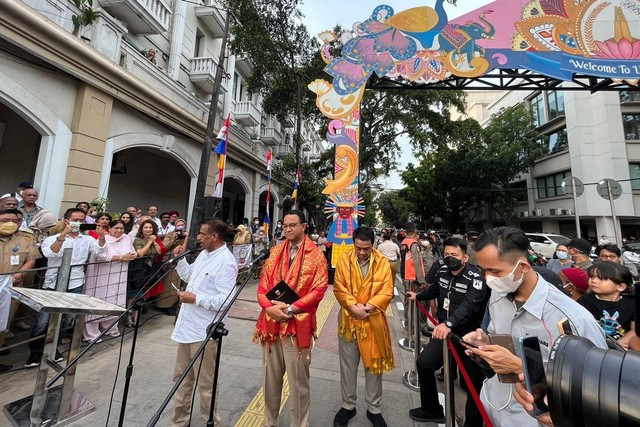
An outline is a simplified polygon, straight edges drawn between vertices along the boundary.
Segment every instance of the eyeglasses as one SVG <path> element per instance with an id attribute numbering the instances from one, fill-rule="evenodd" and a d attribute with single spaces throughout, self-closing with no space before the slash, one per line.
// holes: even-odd
<path id="1" fill-rule="evenodd" d="M 283 228 L 286 229 L 291 229 L 301 224 L 302 223 L 296 223 L 294 224 L 283 224 Z"/>

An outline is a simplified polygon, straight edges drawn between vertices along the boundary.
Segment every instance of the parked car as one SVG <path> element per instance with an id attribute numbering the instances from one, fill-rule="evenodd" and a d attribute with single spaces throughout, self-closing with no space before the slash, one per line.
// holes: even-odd
<path id="1" fill-rule="evenodd" d="M 526 233 L 529 239 L 531 248 L 548 259 L 552 259 L 558 245 L 565 245 L 571 240 L 565 236 L 545 233 Z"/>

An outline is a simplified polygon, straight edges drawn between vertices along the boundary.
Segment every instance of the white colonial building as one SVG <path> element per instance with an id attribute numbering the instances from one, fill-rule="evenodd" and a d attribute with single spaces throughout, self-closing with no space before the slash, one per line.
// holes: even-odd
<path id="1" fill-rule="evenodd" d="M 0 0 L 0 192 L 14 191 L 18 182 L 32 181 L 41 194 L 39 204 L 58 214 L 79 201 L 108 196 L 111 202 L 108 210 L 121 211 L 129 204 L 145 208 L 154 203 L 160 210 L 177 209 L 184 216 L 191 212 L 207 118 L 224 30 L 225 12 L 215 0 L 93 0 L 95 20 L 91 25 L 74 27 L 74 17 L 82 14 L 70 0 Z M 262 113 L 261 96 L 247 92 L 245 80 L 252 72 L 252 64 L 245 58 L 228 54 L 224 62 L 225 73 L 217 109 L 216 134 L 227 114 L 231 114 L 233 124 L 229 139 L 224 195 L 224 217 L 237 224 L 244 217 L 263 216 L 266 196 L 266 153 L 272 147 L 276 155 L 293 151 L 292 133 L 293 121 L 282 123 Z M 215 154 L 209 166 L 206 194 L 212 194 L 217 171 Z M 279 218 L 277 185 L 272 186 L 272 218 Z M 311 150 L 322 149 L 318 147 L 309 142 Z"/>

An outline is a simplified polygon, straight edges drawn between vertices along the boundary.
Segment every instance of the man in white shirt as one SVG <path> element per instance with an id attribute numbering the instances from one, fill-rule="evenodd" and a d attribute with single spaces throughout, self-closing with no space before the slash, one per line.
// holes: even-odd
<path id="1" fill-rule="evenodd" d="M 84 283 L 84 268 L 82 264 L 86 263 L 90 253 L 101 254 L 105 249 L 105 235 L 100 233 L 99 240 L 95 240 L 93 237 L 80 233 L 80 225 L 85 223 L 85 212 L 79 208 L 69 208 L 64 215 L 65 227 L 61 233 L 50 236 L 42 242 L 41 251 L 48 260 L 46 273 L 43 285 L 43 289 L 55 290 L 58 274 L 58 269 L 62 264 L 63 251 L 67 248 L 72 248 L 71 270 L 66 292 L 77 293 L 82 293 L 82 287 Z M 44 347 L 44 338 L 29 342 L 30 355 L 24 367 L 39 366 Z M 39 312 L 31 332 L 31 338 L 41 335 L 46 331 L 49 319 L 49 313 Z M 69 323 L 68 318 L 63 323 Z M 56 357 L 56 362 L 62 359 Z"/>
<path id="2" fill-rule="evenodd" d="M 153 205 L 152 205 L 148 207 L 147 214 L 150 218 L 152 220 L 160 227 L 161 226 L 161 222 L 160 218 L 157 217 L 158 211 L 158 210 L 157 206 Z"/>
<path id="3" fill-rule="evenodd" d="M 220 313 L 231 301 L 229 294 L 233 292 L 237 277 L 237 264 L 234 256 L 227 248 L 225 241 L 227 226 L 221 219 L 210 219 L 202 221 L 197 238 L 199 247 L 203 249 L 192 265 L 183 258 L 179 261 L 176 268 L 180 278 L 188 284 L 185 290 L 177 293 L 182 304 L 171 339 L 179 343 L 174 371 L 174 382 L 180 376 L 206 337 L 208 326 L 215 320 L 219 320 Z M 198 381 L 200 394 L 200 408 L 202 417 L 207 421 L 209 417 L 217 346 L 217 341 L 210 340 L 204 352 Z M 195 365 L 190 374 L 179 387 L 174 397 L 175 408 L 172 421 L 174 427 L 189 426 L 191 406 L 191 397 L 193 390 L 196 370 Z M 183 245 L 174 249 L 174 256 L 182 254 L 189 245 L 186 237 Z M 214 411 L 214 425 L 220 425 L 220 418 L 216 407 Z"/>
<path id="4" fill-rule="evenodd" d="M 174 231 L 175 227 L 175 226 L 170 223 L 170 215 L 168 212 L 165 212 L 161 213 L 160 218 L 161 223 L 158 229 L 158 236 L 162 239 L 172 231 Z"/>

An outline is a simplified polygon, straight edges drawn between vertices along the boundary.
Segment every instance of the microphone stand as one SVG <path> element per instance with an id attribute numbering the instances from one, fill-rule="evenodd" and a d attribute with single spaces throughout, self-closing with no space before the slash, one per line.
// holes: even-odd
<path id="1" fill-rule="evenodd" d="M 132 304 L 119 316 L 94 340 L 74 359 L 68 363 L 66 367 L 56 374 L 45 386 L 49 388 L 69 369 L 77 363 L 114 325 L 118 324 L 121 319 L 132 311 L 138 311 L 134 328 L 131 347 L 129 357 L 129 363 L 126 370 L 118 426 L 123 427 L 127 399 L 133 370 L 133 364 L 135 351 L 141 316 L 139 312 L 143 305 L 145 296 L 156 286 L 149 286 L 150 284 L 158 282 L 168 275 L 175 267 L 168 268 L 160 277 L 156 279 L 158 272 L 162 272 L 165 268 L 175 261 L 181 259 L 192 252 L 186 251 L 183 253 L 165 262 L 157 271 L 152 274 L 142 288 L 141 291 L 147 288 L 142 294 L 138 293 L 135 298 Z"/>
<path id="2" fill-rule="evenodd" d="M 164 400 L 147 425 L 147 427 L 154 427 L 159 420 L 164 410 L 168 405 L 181 384 L 187 376 L 199 357 L 204 353 L 206 346 L 211 339 L 217 340 L 217 348 L 209 415 L 207 423 L 207 427 L 214 427 L 214 422 L 213 418 L 214 414 L 220 363 L 222 340 L 230 332 L 225 327 L 223 320 L 252 276 L 260 261 L 268 257 L 269 249 L 262 251 L 260 255 L 253 260 L 249 267 L 247 276 L 237 289 L 231 301 L 226 306 L 219 316 L 207 327 L 207 334 L 204 340 Z"/>

